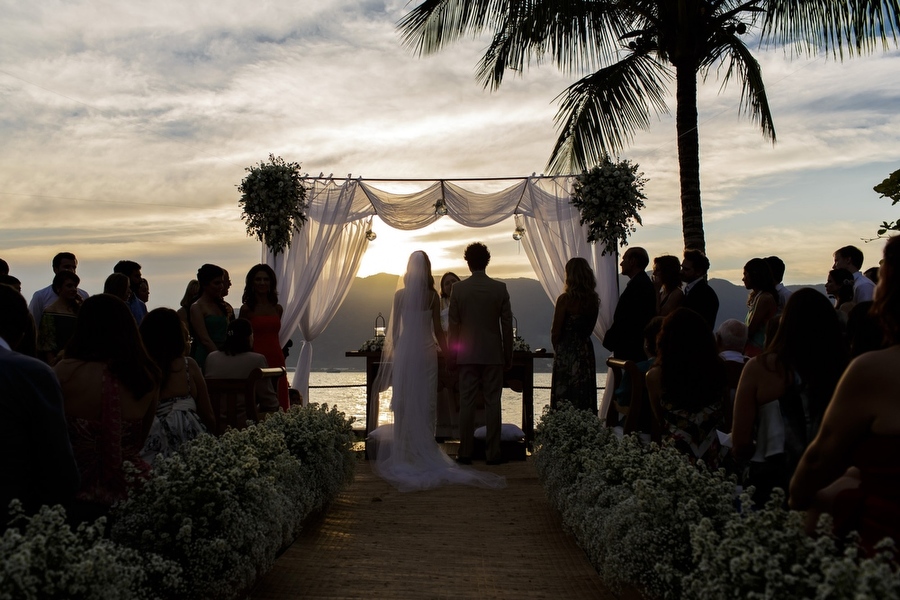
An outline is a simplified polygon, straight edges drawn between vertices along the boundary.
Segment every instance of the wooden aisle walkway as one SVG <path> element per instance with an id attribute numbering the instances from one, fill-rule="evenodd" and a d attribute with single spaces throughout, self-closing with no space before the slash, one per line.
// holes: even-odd
<path id="1" fill-rule="evenodd" d="M 571 535 L 563 531 L 560 519 L 547 501 L 530 459 L 492 467 L 477 462 L 474 468 L 489 469 L 507 477 L 508 487 L 497 492 L 464 486 L 450 486 L 424 492 L 400 493 L 373 474 L 367 462 L 358 461 L 355 481 L 321 517 L 306 525 L 300 536 L 252 591 L 255 600 L 299 598 L 323 599 L 356 598 L 420 599 L 425 598 L 486 598 L 609 599 L 618 597 L 607 589 Z"/>

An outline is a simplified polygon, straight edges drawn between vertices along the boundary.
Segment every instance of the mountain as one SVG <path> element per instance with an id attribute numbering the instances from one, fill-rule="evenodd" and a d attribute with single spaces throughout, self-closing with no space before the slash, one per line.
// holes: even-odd
<path id="1" fill-rule="evenodd" d="M 345 357 L 345 352 L 356 350 L 367 340 L 373 336 L 376 317 L 380 313 L 387 319 L 391 311 L 391 304 L 397 281 L 397 275 L 379 274 L 364 278 L 357 278 L 335 317 L 325 330 L 313 343 L 312 371 L 331 369 L 364 370 L 363 359 Z M 507 285 L 519 334 L 533 349 L 542 348 L 551 349 L 549 333 L 554 307 L 537 280 L 525 278 L 501 279 Z M 710 284 L 720 298 L 720 308 L 717 318 L 717 325 L 728 318 L 745 319 L 747 290 L 726 280 L 712 279 Z M 594 339 L 598 367 L 602 367 L 609 353 Z M 534 369 L 539 372 L 550 370 L 550 360 L 538 360 Z M 298 333 L 293 339 L 294 346 L 293 355 L 287 359 L 290 366 L 295 360 L 300 338 Z M 620 289 L 624 289 L 628 279 L 620 278 Z M 805 286 L 788 286 L 792 290 Z"/>

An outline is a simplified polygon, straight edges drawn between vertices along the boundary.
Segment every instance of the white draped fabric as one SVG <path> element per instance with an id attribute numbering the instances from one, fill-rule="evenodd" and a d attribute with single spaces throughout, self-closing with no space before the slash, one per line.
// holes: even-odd
<path id="1" fill-rule="evenodd" d="M 329 178 L 308 178 L 307 183 L 310 195 L 309 221 L 294 237 L 290 248 L 276 258 L 267 252 L 267 260 L 279 277 L 279 297 L 285 309 L 281 334 L 283 345 L 299 325 L 303 331 L 304 342 L 294 382 L 303 392 L 307 391 L 312 349 L 310 343 L 327 325 L 346 295 L 358 271 L 360 260 L 366 249 L 365 227 L 357 222 L 376 215 L 389 226 L 403 230 L 419 229 L 436 221 L 435 203 L 443 199 L 451 219 L 467 227 L 488 227 L 514 216 L 526 229 L 523 245 L 536 276 L 553 302 L 564 288 L 564 264 L 572 257 L 581 256 L 589 261 L 597 277 L 601 308 L 595 333 L 600 339 L 611 323 L 617 299 L 617 262 L 615 254 L 601 255 L 602 248 L 586 243 L 587 229 L 579 224 L 580 213 L 570 202 L 572 177 L 532 177 L 511 181 L 511 186 L 496 192 L 476 193 L 446 180 L 424 182 L 421 191 L 399 194 L 381 190 L 360 179 L 337 182 Z"/>

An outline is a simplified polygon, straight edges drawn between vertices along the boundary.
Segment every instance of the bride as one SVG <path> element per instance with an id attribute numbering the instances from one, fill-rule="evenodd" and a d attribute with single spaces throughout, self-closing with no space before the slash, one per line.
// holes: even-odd
<path id="1" fill-rule="evenodd" d="M 441 327 L 439 294 L 435 291 L 430 261 L 425 252 L 417 251 L 410 256 L 406 273 L 399 281 L 387 330 L 382 362 L 376 381 L 376 389 L 382 390 L 391 384 L 393 388 L 391 405 L 393 424 L 380 427 L 370 434 L 379 443 L 373 467 L 377 474 L 402 492 L 429 489 L 449 484 L 463 484 L 491 488 L 505 488 L 505 478 L 492 473 L 462 467 L 445 454 L 434 438 L 435 411 L 438 369 L 437 358 L 438 346 L 445 357 L 447 352 L 446 338 Z"/>

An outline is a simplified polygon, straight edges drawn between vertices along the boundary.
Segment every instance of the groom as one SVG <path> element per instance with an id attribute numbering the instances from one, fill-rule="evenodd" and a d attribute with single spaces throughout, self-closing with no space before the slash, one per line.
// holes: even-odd
<path id="1" fill-rule="evenodd" d="M 479 391 L 484 393 L 486 417 L 486 457 L 488 465 L 502 464 L 500 445 L 501 417 L 500 402 L 504 371 L 511 368 L 513 339 L 512 328 L 512 315 L 508 291 L 504 283 L 492 279 L 484 273 L 490 259 L 490 252 L 484 244 L 477 242 L 466 247 L 464 257 L 472 274 L 470 278 L 458 282 L 452 287 L 449 310 L 449 364 L 451 368 L 458 366 L 460 397 L 460 416 L 459 420 L 460 440 L 457 462 L 470 465 L 474 442 L 475 400 Z"/>

